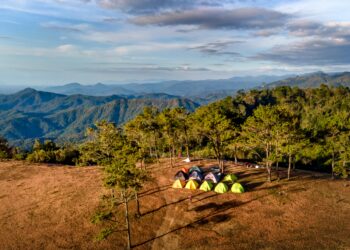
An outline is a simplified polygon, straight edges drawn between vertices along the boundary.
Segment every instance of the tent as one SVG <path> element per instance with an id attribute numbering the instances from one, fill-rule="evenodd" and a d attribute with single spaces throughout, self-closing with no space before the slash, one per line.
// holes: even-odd
<path id="1" fill-rule="evenodd" d="M 202 173 L 203 173 L 203 171 L 200 167 L 196 166 L 192 166 L 189 170 L 189 174 L 190 174 L 194 171 L 196 171 Z"/>
<path id="2" fill-rule="evenodd" d="M 200 190 L 207 192 L 212 190 L 213 186 L 213 183 L 211 181 L 207 181 L 207 180 L 203 182 L 200 187 Z"/>
<path id="3" fill-rule="evenodd" d="M 187 159 L 184 160 L 182 161 L 188 163 L 191 162 L 190 158 L 185 158 Z"/>
<path id="4" fill-rule="evenodd" d="M 231 191 L 234 193 L 244 193 L 244 189 L 242 185 L 239 183 L 237 182 L 233 184 L 231 188 Z"/>
<path id="5" fill-rule="evenodd" d="M 179 179 L 180 180 L 186 181 L 188 179 L 188 175 L 184 172 L 183 171 L 179 171 L 175 174 L 174 178 L 175 180 Z"/>
<path id="6" fill-rule="evenodd" d="M 177 179 L 177 181 L 176 179 L 172 186 L 172 188 L 179 189 L 184 187 L 186 183 L 184 180 Z"/>
<path id="7" fill-rule="evenodd" d="M 199 185 L 197 181 L 195 180 L 189 180 L 186 185 L 185 188 L 188 189 L 194 190 L 197 189 Z"/>
<path id="8" fill-rule="evenodd" d="M 226 193 L 228 191 L 228 187 L 225 183 L 221 182 L 217 184 L 214 190 L 216 193 L 221 193 L 219 194 Z"/>
<path id="9" fill-rule="evenodd" d="M 188 169 L 184 167 L 180 170 L 182 171 L 187 174 L 188 174 Z"/>
<path id="10" fill-rule="evenodd" d="M 219 173 L 220 171 L 220 167 L 218 166 L 214 166 L 210 168 L 210 171 L 214 173 Z"/>
<path id="11" fill-rule="evenodd" d="M 199 181 L 197 182 L 201 182 L 203 179 L 203 174 L 200 172 L 196 171 L 192 171 L 189 177 L 189 179 L 193 179 Z"/>
<path id="12" fill-rule="evenodd" d="M 233 174 L 228 174 L 224 176 L 223 182 L 233 183 L 238 180 L 237 176 Z"/>
<path id="13" fill-rule="evenodd" d="M 221 180 L 220 179 L 219 175 L 215 174 L 211 172 L 210 172 L 207 174 L 206 175 L 204 179 L 207 180 L 209 180 L 213 182 L 213 183 L 217 183 Z"/>

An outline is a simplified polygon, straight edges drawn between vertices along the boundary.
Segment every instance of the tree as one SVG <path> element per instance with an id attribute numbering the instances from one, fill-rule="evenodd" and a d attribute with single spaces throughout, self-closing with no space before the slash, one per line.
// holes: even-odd
<path id="1" fill-rule="evenodd" d="M 194 124 L 193 129 L 197 135 L 206 138 L 208 142 L 207 146 L 212 149 L 220 167 L 222 172 L 224 172 L 223 157 L 224 149 L 237 134 L 235 131 L 236 127 L 231 118 L 230 120 L 230 111 L 221 103 L 214 103 L 207 106 L 202 107 L 196 110 L 196 111 L 191 118 L 195 121 L 191 124 Z"/>
<path id="2" fill-rule="evenodd" d="M 95 163 L 100 164 L 103 168 L 105 175 L 104 183 L 111 191 L 111 200 L 107 209 L 102 213 L 97 214 L 98 220 L 109 220 L 116 212 L 116 208 L 118 204 L 115 200 L 121 201 L 124 205 L 126 232 L 127 230 L 127 245 L 129 250 L 131 247 L 131 237 L 128 202 L 132 199 L 136 198 L 137 206 L 137 212 L 139 215 L 139 203 L 137 193 L 142 187 L 143 183 L 147 180 L 147 174 L 141 169 L 136 167 L 136 162 L 138 158 L 138 148 L 136 144 L 126 138 L 121 129 L 118 128 L 113 124 L 104 121 L 96 124 L 96 128 L 91 128 L 88 130 L 89 140 L 84 144 L 82 148 L 85 152 L 82 153 L 84 162 Z M 104 239 L 117 227 L 115 225 L 110 228 L 105 229 L 101 232 Z"/>
<path id="3" fill-rule="evenodd" d="M 173 110 L 169 109 L 165 109 L 159 114 L 158 118 L 159 124 L 166 139 L 167 144 L 169 148 L 169 152 L 170 156 L 171 166 L 174 166 L 173 162 L 173 158 L 175 154 L 175 148 L 177 141 L 177 134 L 179 125 L 179 121 L 176 116 L 176 111 L 174 108 Z"/>
<path id="4" fill-rule="evenodd" d="M 6 159 L 11 157 L 11 148 L 8 143 L 8 141 L 4 138 L 0 136 L 0 159 Z"/>
<path id="5" fill-rule="evenodd" d="M 267 176 L 268 181 L 271 181 L 272 150 L 274 145 L 273 145 L 276 135 L 274 130 L 279 123 L 279 114 L 277 108 L 273 106 L 267 105 L 269 106 L 260 106 L 256 109 L 254 111 L 253 115 L 248 118 L 242 127 L 242 135 L 245 139 L 249 148 L 255 152 L 264 162 L 267 170 L 268 178 Z M 260 151 L 264 152 L 263 156 L 261 155 Z"/>

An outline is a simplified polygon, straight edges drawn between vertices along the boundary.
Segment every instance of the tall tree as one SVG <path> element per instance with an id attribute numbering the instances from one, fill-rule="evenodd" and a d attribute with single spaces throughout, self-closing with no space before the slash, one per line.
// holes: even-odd
<path id="1" fill-rule="evenodd" d="M 273 106 L 267 105 L 269 106 L 260 106 L 256 109 L 254 111 L 253 115 L 248 118 L 242 127 L 242 135 L 246 140 L 248 146 L 262 159 L 265 164 L 267 170 L 268 178 L 267 176 L 268 181 L 271 181 L 272 150 L 273 150 L 275 136 L 275 132 L 274 130 L 279 123 L 279 114 L 277 108 Z M 262 151 L 265 154 L 261 154 Z"/>
<path id="2" fill-rule="evenodd" d="M 220 167 L 222 173 L 224 171 L 224 167 L 223 160 L 224 152 L 225 148 L 236 135 L 235 131 L 236 127 L 231 118 L 230 120 L 230 113 L 222 103 L 214 103 L 207 106 L 199 108 L 193 115 L 192 118 L 195 122 L 193 128 L 196 134 L 209 140 L 207 146 L 212 149 Z"/>

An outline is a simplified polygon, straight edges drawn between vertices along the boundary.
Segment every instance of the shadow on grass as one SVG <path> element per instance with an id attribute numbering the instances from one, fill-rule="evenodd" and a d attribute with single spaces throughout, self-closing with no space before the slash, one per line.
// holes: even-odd
<path id="1" fill-rule="evenodd" d="M 167 185 L 159 187 L 153 188 L 143 192 L 139 193 L 139 197 L 142 197 L 154 194 L 160 192 L 165 191 L 171 188 L 172 185 L 170 184 L 171 185 Z"/>
<path id="2" fill-rule="evenodd" d="M 232 217 L 228 214 L 221 214 L 221 213 L 229 211 L 230 209 L 244 205 L 260 199 L 269 196 L 269 194 L 268 194 L 253 199 L 245 202 L 230 201 L 219 204 L 214 203 L 210 203 L 205 205 L 202 205 L 193 209 L 195 211 L 203 211 L 207 209 L 214 209 L 214 211 L 209 212 L 209 214 L 201 218 L 195 220 L 183 226 L 176 228 L 145 241 L 134 245 L 131 247 L 138 247 L 163 237 L 167 235 L 189 227 L 193 227 L 197 224 L 198 225 L 204 225 L 209 223 L 210 222 L 218 223 L 226 221 Z"/>
<path id="3" fill-rule="evenodd" d="M 185 197 L 185 198 L 180 199 L 174 202 L 168 203 L 165 204 L 155 209 L 142 214 L 141 216 L 143 216 L 153 213 L 162 209 L 168 206 L 174 205 L 180 203 L 184 201 L 189 200 L 189 197 Z M 193 198 L 202 194 L 203 193 L 200 193 L 198 194 L 190 196 Z"/>

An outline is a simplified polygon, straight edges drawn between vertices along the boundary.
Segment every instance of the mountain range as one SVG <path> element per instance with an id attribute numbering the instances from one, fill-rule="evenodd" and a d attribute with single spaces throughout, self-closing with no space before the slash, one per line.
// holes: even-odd
<path id="1" fill-rule="evenodd" d="M 148 94 L 137 96 L 124 97 L 115 95 L 103 97 L 98 97 L 79 95 L 65 95 L 40 91 L 28 88 L 15 94 L 7 95 L 0 95 L 0 128 L 1 134 L 15 145 L 29 145 L 35 138 L 44 139 L 54 139 L 59 141 L 70 140 L 79 140 L 83 138 L 86 128 L 92 125 L 97 121 L 102 120 L 106 120 L 118 124 L 122 124 L 131 119 L 142 111 L 145 106 L 154 106 L 160 109 L 178 107 L 183 107 L 190 111 L 195 109 L 200 105 L 188 99 L 165 94 Z"/>
<path id="2" fill-rule="evenodd" d="M 39 91 L 31 88 L 27 88 L 14 94 L 0 95 L 0 134 L 9 140 L 12 144 L 27 147 L 37 138 L 42 139 L 53 139 L 57 141 L 78 141 L 82 139 L 86 128 L 98 121 L 103 119 L 120 125 L 131 119 L 141 112 L 145 106 L 154 106 L 160 109 L 182 106 L 191 112 L 201 105 L 220 99 L 229 95 L 234 95 L 238 89 L 265 88 L 273 88 L 279 86 L 293 86 L 302 88 L 317 87 L 323 84 L 331 86 L 343 86 L 350 87 L 350 72 L 326 74 L 322 72 L 314 73 L 284 78 L 267 76 L 256 77 L 236 78 L 220 80 L 186 81 L 171 81 L 160 83 L 112 85 L 99 84 L 93 85 L 83 85 L 76 83 L 46 88 L 46 91 Z"/>
<path id="3" fill-rule="evenodd" d="M 280 86 L 287 86 L 303 88 L 313 88 L 318 87 L 322 84 L 335 87 L 339 86 L 350 87 L 350 72 L 330 73 L 329 74 L 322 72 L 316 72 L 314 73 L 301 75 L 299 76 L 289 77 L 285 79 L 280 80 L 264 85 L 264 87 L 272 88 Z"/>
<path id="4" fill-rule="evenodd" d="M 72 83 L 61 86 L 54 86 L 40 89 L 44 91 L 67 95 L 80 94 L 94 96 L 123 95 L 121 96 L 137 95 L 155 93 L 165 93 L 171 95 L 195 98 L 201 97 L 202 98 L 214 94 L 233 93 L 241 89 L 250 89 L 259 86 L 264 83 L 269 83 L 286 78 L 288 76 L 270 76 L 264 75 L 262 76 L 235 77 L 227 79 L 188 81 L 167 81 L 152 83 L 132 83 L 115 85 L 117 84 L 106 84 L 98 83 L 94 85 L 84 85 L 77 83 Z"/>

